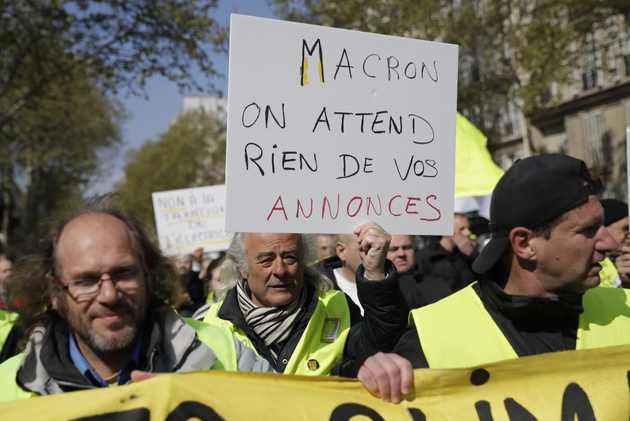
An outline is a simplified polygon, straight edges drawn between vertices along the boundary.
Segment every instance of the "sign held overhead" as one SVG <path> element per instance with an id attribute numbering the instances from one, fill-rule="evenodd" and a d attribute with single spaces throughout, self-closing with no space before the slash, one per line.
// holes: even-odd
<path id="1" fill-rule="evenodd" d="M 230 231 L 261 232 L 351 232 L 355 226 L 374 220 L 393 234 L 452 234 L 454 193 L 455 135 L 458 47 L 453 45 L 236 15 L 232 15 L 231 30 L 226 190 L 226 229 Z"/>

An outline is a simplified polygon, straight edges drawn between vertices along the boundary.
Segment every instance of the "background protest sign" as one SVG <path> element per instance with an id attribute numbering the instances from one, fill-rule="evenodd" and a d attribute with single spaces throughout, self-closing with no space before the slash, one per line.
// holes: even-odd
<path id="1" fill-rule="evenodd" d="M 182 421 L 197 418 L 201 420 L 258 420 L 262 421 L 305 420 L 347 421 L 358 415 L 367 420 L 453 421 L 458 420 L 501 421 L 625 420 L 629 419 L 628 380 L 630 345 L 592 350 L 561 352 L 495 363 L 472 369 L 434 370 L 416 370 L 414 374 L 414 389 L 401 404 L 386 403 L 371 396 L 359 381 L 330 377 L 315 377 L 272 374 L 222 372 L 217 371 L 164 375 L 148 380 L 119 387 L 68 393 L 49 397 L 39 397 L 28 400 L 0 403 L 1 419 L 18 421 L 44 418 L 48 420 L 82 420 L 86 421 L 133 420 L 139 421 L 160 420 Z"/>
<path id="2" fill-rule="evenodd" d="M 210 251 L 218 251 L 227 249 L 232 236 L 224 231 L 225 203 L 225 185 L 220 185 L 158 192 L 152 193 L 153 205 L 160 248 L 165 254 L 172 255 L 189 253 L 202 246 L 205 252 Z"/>
<path id="3" fill-rule="evenodd" d="M 373 220 L 393 234 L 452 234 L 453 222 L 455 138 L 458 48 L 454 45 L 236 15 L 232 15 L 230 42 L 229 99 L 226 182 L 227 188 L 226 231 L 348 233 L 362 223 Z"/>

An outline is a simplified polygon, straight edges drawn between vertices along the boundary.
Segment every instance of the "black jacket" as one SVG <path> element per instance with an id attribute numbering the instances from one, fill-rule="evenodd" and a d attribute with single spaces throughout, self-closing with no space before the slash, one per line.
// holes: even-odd
<path id="1" fill-rule="evenodd" d="M 364 278 L 364 269 L 361 264 L 357 272 L 357 283 L 358 295 L 364 309 L 365 315 L 362 319 L 358 306 L 346 295 L 351 317 L 351 326 L 344 352 L 344 362 L 332 369 L 331 374 L 336 375 L 350 376 L 353 370 L 349 367 L 356 361 L 362 362 L 366 357 L 380 351 L 391 351 L 408 320 L 401 314 L 398 290 L 399 276 L 393 264 L 388 261 L 386 269 L 387 279 L 380 281 L 369 281 Z M 236 288 L 232 288 L 227 294 L 218 312 L 219 318 L 230 322 L 245 332 L 260 355 L 267 359 L 276 371 L 283 372 L 310 320 L 316 307 L 318 299 L 315 288 L 309 284 L 305 283 L 307 289 L 306 310 L 298 323 L 294 328 L 289 338 L 280 351 L 275 366 L 270 351 L 264 343 L 246 322 L 238 304 Z"/>
<path id="2" fill-rule="evenodd" d="M 454 292 L 452 288 L 434 276 L 423 274 L 416 265 L 414 273 L 407 275 L 403 275 L 400 282 L 401 290 L 411 310 L 420 307 L 424 305 L 431 304 L 438 301 Z"/>
<path id="3" fill-rule="evenodd" d="M 444 282 L 450 287 L 453 292 L 460 290 L 477 280 L 478 276 L 472 269 L 472 264 L 479 254 L 478 250 L 474 250 L 468 257 L 456 249 L 452 252 L 448 251 L 441 246 L 439 242 L 439 236 L 431 239 L 425 248 L 419 251 L 416 255 L 416 262 L 420 273 L 434 277 Z"/>
<path id="4" fill-rule="evenodd" d="M 519 357 L 535 355 L 551 352 L 576 349 L 576 342 L 579 316 L 583 311 L 581 294 L 569 294 L 551 298 L 520 296 L 513 296 L 506 293 L 495 283 L 484 277 L 479 283 L 473 286 L 474 291 L 478 294 L 485 308 L 491 316 Z M 411 361 L 414 368 L 425 368 L 429 366 L 422 349 L 415 324 L 411 322 L 393 351 Z M 443 332 L 446 336 L 452 332 Z"/>
<path id="5" fill-rule="evenodd" d="M 411 275 L 400 275 L 399 286 L 400 295 L 399 300 L 401 304 L 405 304 L 401 308 L 402 316 L 407 319 L 409 311 L 437 301 L 452 293 L 452 289 L 442 282 L 435 278 L 430 276 L 426 276 L 417 271 Z M 338 285 L 334 274 L 334 270 L 342 267 L 342 263 L 338 256 L 332 256 L 319 262 L 315 267 L 333 281 L 336 290 L 341 290 Z"/>

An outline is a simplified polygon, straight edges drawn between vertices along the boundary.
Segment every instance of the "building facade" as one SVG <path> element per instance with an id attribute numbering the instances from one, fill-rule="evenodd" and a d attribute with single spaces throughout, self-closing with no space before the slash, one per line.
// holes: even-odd
<path id="1" fill-rule="evenodd" d="M 584 160 L 594 172 L 603 179 L 605 187 L 604 197 L 613 197 L 623 200 L 628 200 L 626 145 L 626 128 L 630 126 L 630 23 L 621 15 L 611 16 L 597 31 L 588 36 L 580 46 L 582 67 L 574 70 L 575 83 L 569 86 L 558 86 L 554 83 L 550 88 L 550 95 L 558 95 L 561 99 L 559 104 L 535 115 L 529 115 L 527 123 L 519 112 L 516 104 L 505 101 L 499 105 L 500 117 L 491 122 L 480 118 L 470 118 L 482 129 L 500 134 L 489 142 L 488 146 L 495 160 L 502 168 L 507 169 L 516 160 L 532 154 L 553 153 L 563 153 Z M 465 79 L 466 68 L 464 64 L 461 70 Z"/>

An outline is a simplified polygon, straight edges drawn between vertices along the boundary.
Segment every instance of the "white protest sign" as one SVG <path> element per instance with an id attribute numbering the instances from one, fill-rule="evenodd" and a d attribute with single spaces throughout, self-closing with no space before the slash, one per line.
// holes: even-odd
<path id="1" fill-rule="evenodd" d="M 160 247 L 165 254 L 172 255 L 190 253 L 202 246 L 205 252 L 227 250 L 232 236 L 224 231 L 225 203 L 225 185 L 212 186 L 157 192 L 152 193 L 153 206 Z"/>
<path id="2" fill-rule="evenodd" d="M 264 232 L 348 233 L 359 224 L 374 220 L 392 234 L 453 234 L 453 216 L 458 46 L 232 14 L 231 21 L 228 111 L 226 226 L 227 231 Z"/>

